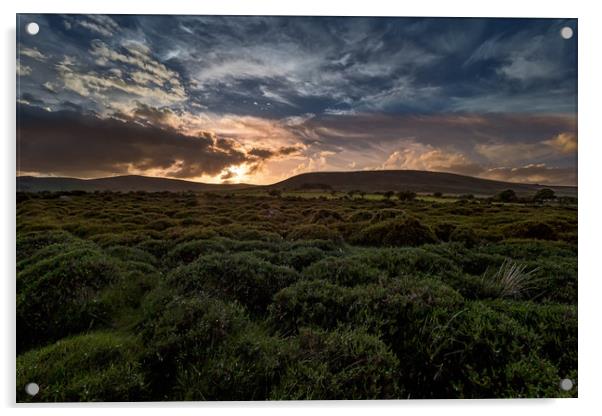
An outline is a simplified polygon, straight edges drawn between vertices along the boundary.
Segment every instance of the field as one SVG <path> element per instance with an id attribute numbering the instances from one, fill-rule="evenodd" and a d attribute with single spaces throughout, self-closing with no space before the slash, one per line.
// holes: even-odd
<path id="1" fill-rule="evenodd" d="M 565 393 L 558 386 L 562 378 L 577 379 L 577 206 L 553 203 L 495 203 L 490 200 L 425 197 L 407 201 L 371 196 L 350 198 L 345 193 L 239 193 L 64 192 L 17 195 L 17 401 L 43 401 L 362 399 L 533 397 L 577 397 L 577 388 Z M 23 389 L 29 381 L 40 384 L 40 393 L 32 398 Z"/>

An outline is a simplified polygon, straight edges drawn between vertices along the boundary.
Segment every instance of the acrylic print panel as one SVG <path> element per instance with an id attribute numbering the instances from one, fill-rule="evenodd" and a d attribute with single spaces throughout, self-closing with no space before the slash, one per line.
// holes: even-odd
<path id="1" fill-rule="evenodd" d="M 502 398 L 577 397 L 577 20 L 557 19 L 75 15 L 17 15 L 17 368 L 16 393 L 18 402 L 111 401 Z"/>

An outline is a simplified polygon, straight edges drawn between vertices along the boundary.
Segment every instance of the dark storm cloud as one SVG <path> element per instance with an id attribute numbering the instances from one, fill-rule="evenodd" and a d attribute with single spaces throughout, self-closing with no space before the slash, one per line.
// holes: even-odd
<path id="1" fill-rule="evenodd" d="M 59 175 L 72 175 L 89 176 L 128 172 L 128 168 L 145 170 L 158 169 L 168 171 L 170 176 L 179 177 L 194 177 L 203 174 L 216 175 L 229 165 L 243 163 L 248 157 L 242 152 L 231 149 L 225 150 L 214 147 L 213 142 L 205 137 L 191 137 L 169 130 L 151 126 L 146 126 L 110 119 L 102 119 L 89 115 L 68 111 L 51 112 L 21 104 L 18 109 L 19 125 L 19 170 L 29 172 L 45 172 Z"/>
<path id="2" fill-rule="evenodd" d="M 117 118 L 101 118 L 94 114 L 86 114 L 76 111 L 78 106 L 72 105 L 71 109 L 51 112 L 34 106 L 19 104 L 18 108 L 19 136 L 18 160 L 20 172 L 43 172 L 59 175 L 89 176 L 127 173 L 133 169 L 140 171 L 159 170 L 168 177 L 191 178 L 203 175 L 216 175 L 229 167 L 247 163 L 254 172 L 267 160 L 299 151 L 298 147 L 284 147 L 272 150 L 264 148 L 254 148 L 246 152 L 231 139 L 218 137 L 211 132 L 201 132 L 193 136 L 180 133 L 162 123 L 161 110 L 143 107 L 131 117 L 123 115 Z M 226 170 L 221 179 L 229 179 L 233 174 Z"/>
<path id="3" fill-rule="evenodd" d="M 374 169 L 386 166 L 436 168 L 477 175 L 531 178 L 547 176 L 553 181 L 561 177 L 557 169 L 576 169 L 577 20 L 571 19 L 490 19 L 234 16 L 29 15 L 40 25 L 41 36 L 25 36 L 20 24 L 17 49 L 20 101 L 48 110 L 38 116 L 45 127 L 52 118 L 52 139 L 36 134 L 33 122 L 19 127 L 24 153 L 21 170 L 79 176 L 159 170 L 174 177 L 195 177 L 202 173 L 226 180 L 238 180 L 245 167 L 249 175 L 269 171 L 270 162 L 289 160 L 277 173 L 263 175 L 262 182 L 278 179 L 292 171 Z M 50 144 L 54 140 L 79 158 L 63 157 Z M 559 33 L 563 25 L 572 27 L 576 37 L 565 41 Z M 32 143 L 41 144 L 48 158 L 35 155 Z M 97 127 L 103 134 L 85 131 L 83 126 Z M 67 127 L 70 123 L 79 134 L 77 140 Z"/>
<path id="4" fill-rule="evenodd" d="M 276 149 L 253 148 L 246 154 L 256 157 L 260 159 L 269 159 L 278 156 L 286 156 L 300 151 L 302 148 L 295 146 L 289 146 L 287 147 L 283 147 Z"/>
<path id="5" fill-rule="evenodd" d="M 64 75 L 52 70 L 65 56 L 77 58 L 76 75 L 93 74 L 102 79 L 120 73 L 124 82 L 138 84 L 172 94 L 163 97 L 155 90 L 158 99 L 182 100 L 182 106 L 201 105 L 215 112 L 274 117 L 282 117 L 310 112 L 315 114 L 346 111 L 402 113 L 461 112 L 489 111 L 568 112 L 576 110 L 576 39 L 566 40 L 559 35 L 560 28 L 568 24 L 576 30 L 576 19 L 495 19 L 286 17 L 154 16 L 110 16 L 42 15 L 39 20 L 45 37 L 19 37 L 22 64 L 31 70 L 27 78 L 61 83 Z M 120 91 L 107 87 L 102 95 L 119 97 Z M 42 84 L 24 80 L 27 88 L 40 89 Z M 99 80 L 83 78 L 94 87 L 101 85 Z M 98 97 L 86 96 L 86 100 L 98 103 Z M 36 60 L 41 54 L 46 62 Z"/>
<path id="6" fill-rule="evenodd" d="M 325 150 L 332 150 L 338 148 L 364 150 L 409 139 L 428 145 L 439 146 L 452 146 L 462 149 L 471 149 L 478 145 L 504 144 L 511 148 L 513 144 L 520 143 L 536 144 L 565 132 L 576 133 L 576 117 L 569 115 L 539 115 L 514 113 L 510 114 L 486 114 L 470 113 L 457 114 L 399 115 L 363 113 L 347 116 L 333 116 L 313 117 L 300 124 L 295 125 L 290 128 L 308 144 L 319 145 Z"/>

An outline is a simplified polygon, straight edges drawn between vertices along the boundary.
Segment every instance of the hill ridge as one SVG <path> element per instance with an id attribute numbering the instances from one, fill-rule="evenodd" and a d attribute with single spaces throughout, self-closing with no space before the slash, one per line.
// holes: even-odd
<path id="1" fill-rule="evenodd" d="M 371 170 L 369 171 L 330 171 L 302 173 L 270 185 L 232 184 L 211 184 L 178 179 L 137 175 L 126 175 L 89 179 L 65 177 L 51 177 L 17 176 L 17 190 L 34 192 L 43 191 L 70 191 L 74 190 L 93 191 L 148 191 L 152 192 L 169 191 L 179 192 L 186 191 L 202 191 L 235 190 L 254 188 L 293 190 L 306 188 L 315 185 L 324 185 L 328 189 L 339 191 L 358 190 L 368 192 L 374 192 L 408 190 L 421 193 L 441 192 L 445 194 L 469 194 L 489 196 L 509 188 L 522 195 L 531 194 L 542 188 L 551 188 L 560 196 L 577 196 L 577 186 L 565 186 L 515 183 L 475 177 L 453 173 L 415 170 Z"/>

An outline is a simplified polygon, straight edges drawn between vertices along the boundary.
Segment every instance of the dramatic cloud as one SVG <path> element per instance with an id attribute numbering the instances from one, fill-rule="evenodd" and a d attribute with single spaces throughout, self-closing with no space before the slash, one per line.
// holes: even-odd
<path id="1" fill-rule="evenodd" d="M 477 175 L 482 173 L 483 169 L 481 166 L 472 161 L 465 155 L 461 153 L 453 151 L 447 151 L 430 146 L 417 143 L 407 143 L 402 150 L 398 150 L 392 153 L 385 162 L 382 167 L 384 169 L 402 169 L 423 170 L 447 172 L 459 173 L 469 175 Z"/>
<path id="2" fill-rule="evenodd" d="M 571 154 L 577 151 L 577 137 L 575 133 L 571 132 L 565 132 L 557 135 L 548 141 L 542 142 L 555 148 L 559 151 L 564 154 Z"/>
<path id="3" fill-rule="evenodd" d="M 20 171 L 85 177 L 125 173 L 182 177 L 205 181 L 271 183 L 296 173 L 319 170 L 410 169 L 438 170 L 508 180 L 570 184 L 576 181 L 577 128 L 576 123 L 577 49 L 575 39 L 565 40 L 559 34 L 560 27 L 571 26 L 577 35 L 576 19 L 468 19 L 194 16 L 69 15 L 37 15 L 44 37 L 20 36 L 18 48 L 19 103 L 29 104 L 19 125 Z"/>
<path id="4" fill-rule="evenodd" d="M 19 62 L 17 62 L 16 68 L 16 72 L 18 76 L 26 76 L 31 74 L 32 72 L 32 70 L 30 66 L 24 65 Z"/>
<path id="5" fill-rule="evenodd" d="M 487 178 L 512 182 L 519 182 L 554 185 L 576 185 L 577 181 L 577 171 L 573 168 L 555 168 L 549 167 L 544 164 L 530 164 L 525 166 L 512 168 L 496 168 L 490 169 L 481 175 Z"/>
<path id="6" fill-rule="evenodd" d="M 29 106 L 21 105 L 18 110 L 20 123 L 19 170 L 26 172 L 45 172 L 57 175 L 71 175 L 75 173 L 85 176 L 106 175 L 139 171 L 151 171 L 173 177 L 192 178 L 204 175 L 217 175 L 231 166 L 236 166 L 245 163 L 258 163 L 275 156 L 282 152 L 289 153 L 290 149 L 278 149 L 274 151 L 266 149 L 258 149 L 248 154 L 235 149 L 219 147 L 210 136 L 188 136 L 170 130 L 111 119 L 102 119 L 95 116 L 67 111 L 50 112 Z"/>
<path id="7" fill-rule="evenodd" d="M 45 55 L 40 52 L 37 48 L 33 47 L 34 48 L 28 48 L 26 47 L 21 49 L 20 48 L 19 52 L 22 56 L 26 56 L 33 59 L 41 61 L 45 61 L 47 58 Z"/>
<path id="8" fill-rule="evenodd" d="M 103 15 L 87 15 L 84 17 L 73 17 L 75 16 L 66 17 L 63 23 L 66 29 L 70 29 L 75 26 L 79 26 L 93 33 L 107 37 L 111 37 L 119 28 L 119 26 L 111 17 Z"/>

